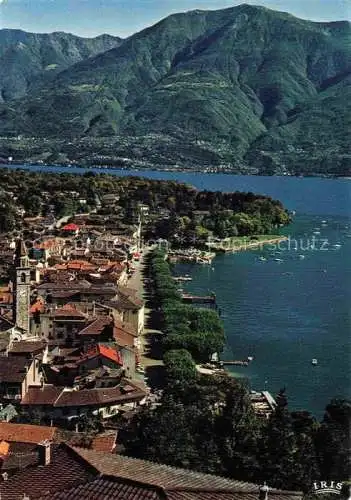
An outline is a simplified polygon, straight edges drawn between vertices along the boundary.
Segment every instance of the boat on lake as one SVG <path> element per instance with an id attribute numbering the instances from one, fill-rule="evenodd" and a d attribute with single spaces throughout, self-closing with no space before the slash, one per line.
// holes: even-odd
<path id="1" fill-rule="evenodd" d="M 315 358 L 313 358 L 311 362 L 313 366 L 314 365 L 317 365 L 318 364 L 318 360 Z"/>

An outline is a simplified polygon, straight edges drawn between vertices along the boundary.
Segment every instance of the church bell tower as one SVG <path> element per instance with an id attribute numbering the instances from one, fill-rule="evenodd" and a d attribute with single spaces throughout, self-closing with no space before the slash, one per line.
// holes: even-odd
<path id="1" fill-rule="evenodd" d="M 14 273 L 13 298 L 13 318 L 16 326 L 24 330 L 29 334 L 30 326 L 30 319 L 29 315 L 30 305 L 30 271 L 28 255 L 25 245 L 22 239 L 17 240 L 14 259 Z"/>

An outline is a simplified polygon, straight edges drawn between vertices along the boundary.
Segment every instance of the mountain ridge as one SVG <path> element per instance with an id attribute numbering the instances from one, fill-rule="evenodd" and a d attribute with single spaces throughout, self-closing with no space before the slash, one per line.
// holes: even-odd
<path id="1" fill-rule="evenodd" d="M 351 30 L 348 21 L 314 22 L 300 19 L 288 14 L 246 4 L 213 11 L 192 11 L 172 15 L 120 42 L 116 46 L 63 68 L 48 81 L 41 82 L 30 89 L 29 94 L 0 106 L 0 135 L 29 135 L 34 129 L 38 137 L 89 139 L 92 143 L 102 137 L 129 138 L 139 152 L 134 157 L 142 156 L 140 149 L 149 157 L 154 155 L 148 149 L 159 151 L 157 140 L 149 141 L 147 147 L 142 145 L 146 136 L 155 134 L 160 143 L 172 137 L 176 145 L 185 150 L 198 146 L 211 157 L 216 165 L 230 165 L 233 170 L 247 166 L 254 166 L 258 173 L 300 172 L 318 171 L 337 174 L 348 168 L 351 157 L 345 130 L 343 136 L 338 129 L 333 145 L 333 134 L 329 134 L 334 122 L 340 127 L 340 120 L 332 120 L 336 111 L 342 115 L 341 123 L 347 123 L 351 105 L 344 97 L 348 92 L 351 63 Z M 322 139 L 321 151 L 327 139 L 328 161 L 314 144 Z M 314 124 L 311 116 L 315 117 L 318 129 L 311 134 Z M 312 165 L 303 165 L 313 152 Z M 307 137 L 302 152 L 299 142 Z M 115 157 L 119 158 L 123 153 L 118 150 Z M 292 127 L 292 119 L 299 121 Z M 290 150 L 292 160 L 286 157 Z M 182 161 L 186 164 L 186 153 Z"/>
<path id="2" fill-rule="evenodd" d="M 24 97 L 33 84 L 38 84 L 37 79 L 45 81 L 50 79 L 60 71 L 67 68 L 80 60 L 85 59 L 118 45 L 122 40 L 117 37 L 103 34 L 93 38 L 84 38 L 64 32 L 42 33 L 32 33 L 17 29 L 9 29 L 5 28 L 0 30 L 0 97 L 3 102 L 17 98 Z"/>

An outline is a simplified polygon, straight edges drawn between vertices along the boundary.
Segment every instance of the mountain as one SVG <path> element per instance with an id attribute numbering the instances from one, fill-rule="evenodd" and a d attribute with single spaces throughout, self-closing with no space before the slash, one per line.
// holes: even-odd
<path id="1" fill-rule="evenodd" d="M 92 39 L 82 38 L 69 34 L 58 32 L 50 34 L 40 34 L 28 33 L 20 30 L 2 29 L 0 33 L 0 100 L 4 101 L 25 96 L 33 85 L 44 82 L 54 77 L 57 73 L 82 60 L 120 45 L 121 39 L 107 35 L 102 35 Z"/>
<path id="2" fill-rule="evenodd" d="M 351 113 L 350 86 L 351 62 L 351 30 L 348 22 L 317 23 L 298 19 L 288 14 L 254 6 L 243 5 L 215 11 L 194 11 L 170 16 L 155 25 L 132 36 L 112 49 L 81 61 L 59 72 L 50 80 L 30 88 L 25 97 L 2 105 L 0 109 L 0 135 L 34 135 L 52 140 L 68 138 L 72 141 L 82 141 L 91 154 L 98 143 L 102 158 L 124 158 L 149 162 L 150 166 L 175 165 L 199 165 L 262 173 L 323 173 L 344 174 L 350 164 L 347 124 Z M 66 158 L 72 159 L 65 149 Z"/>

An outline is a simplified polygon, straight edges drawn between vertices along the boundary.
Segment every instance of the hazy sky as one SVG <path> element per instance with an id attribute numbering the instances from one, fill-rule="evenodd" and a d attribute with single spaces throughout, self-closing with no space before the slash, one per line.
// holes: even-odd
<path id="1" fill-rule="evenodd" d="M 93 36 L 103 33 L 108 33 L 124 37 L 158 21 L 169 14 L 194 9 L 219 9 L 245 3 L 257 5 L 263 5 L 270 8 L 289 12 L 299 17 L 321 21 L 351 19 L 351 0 L 195 0 L 0 0 L 0 28 L 18 28 L 29 31 L 39 32 L 65 31 L 84 36 Z"/>

